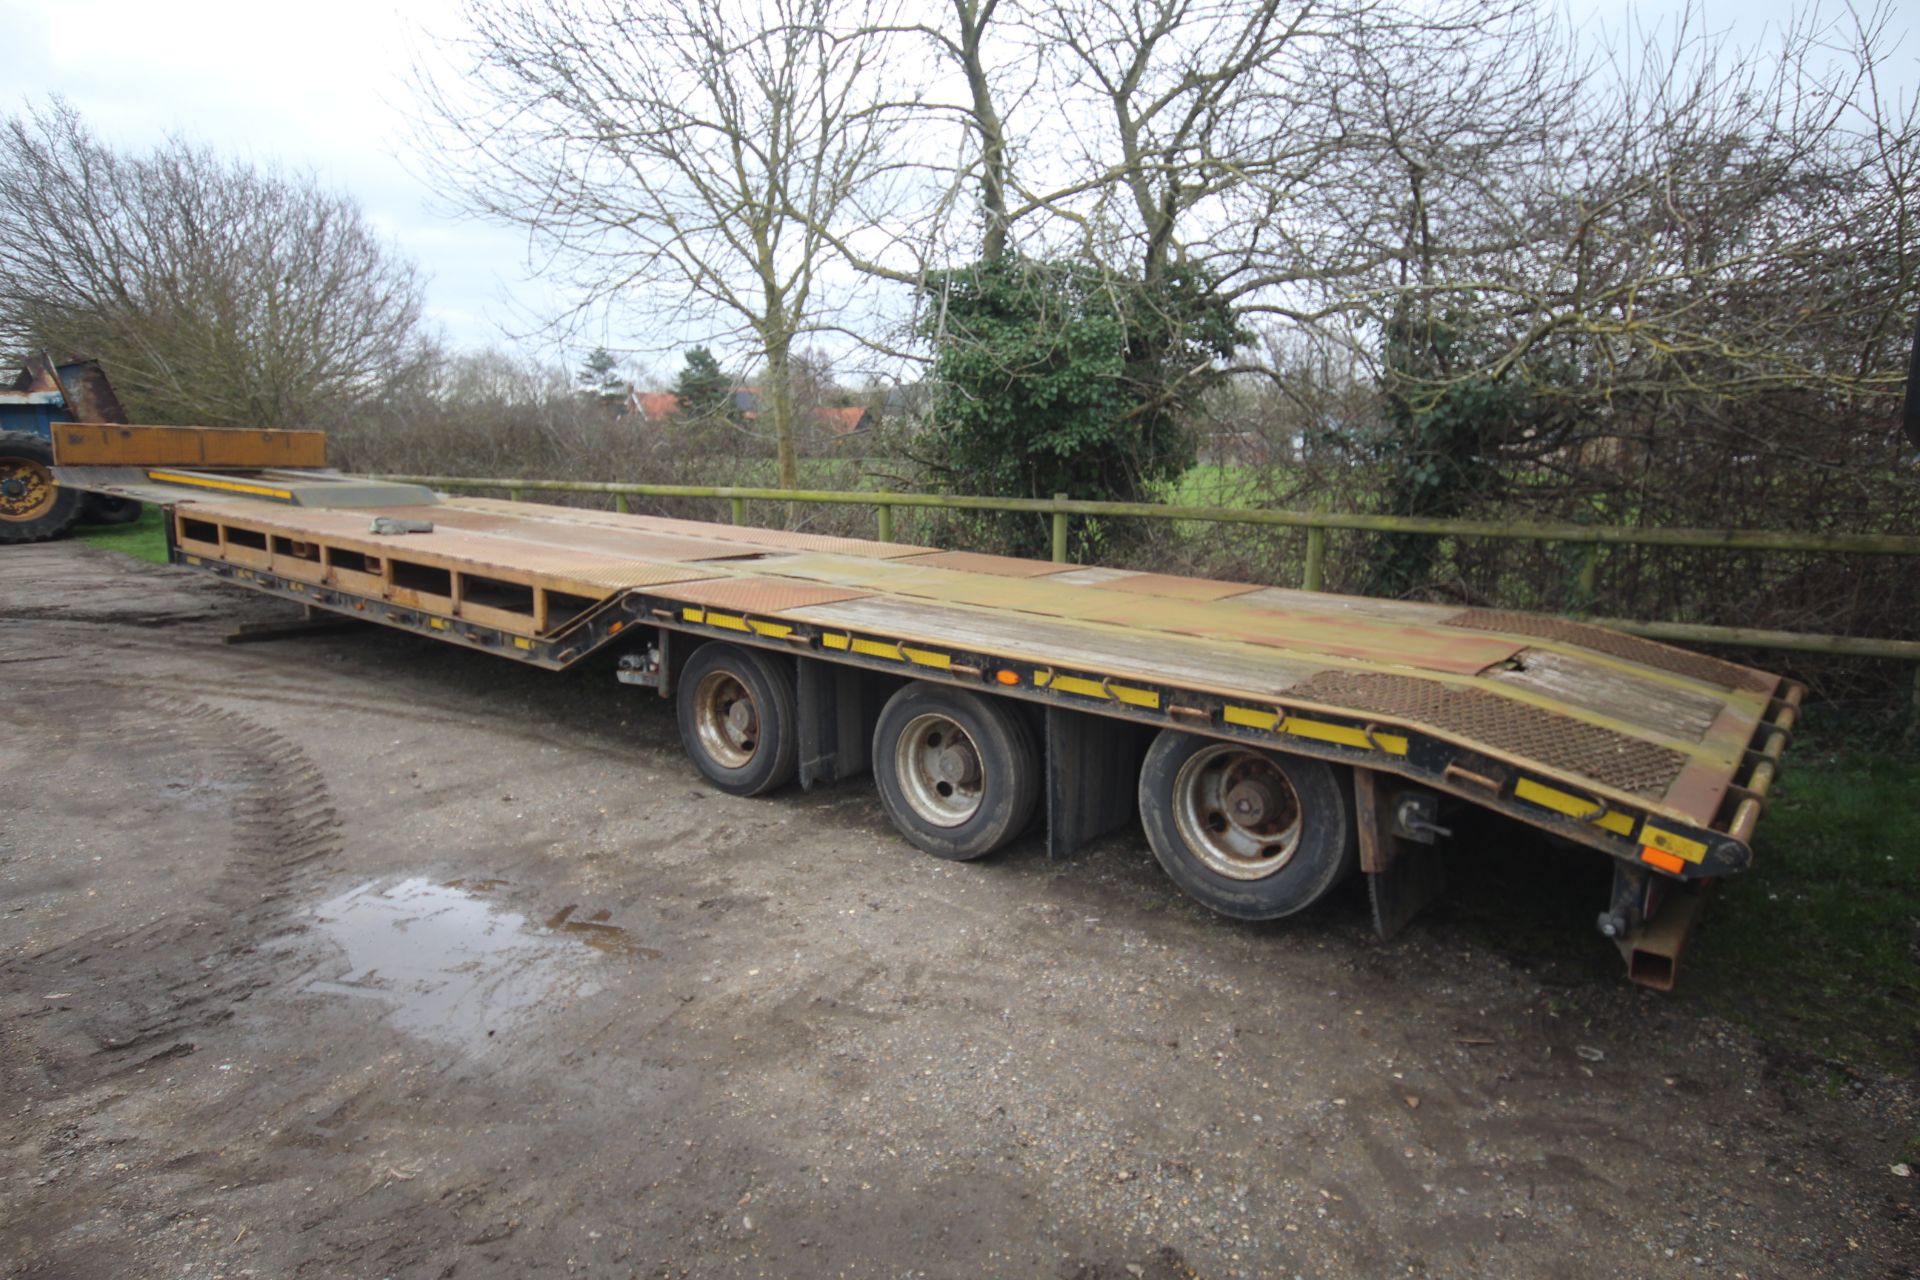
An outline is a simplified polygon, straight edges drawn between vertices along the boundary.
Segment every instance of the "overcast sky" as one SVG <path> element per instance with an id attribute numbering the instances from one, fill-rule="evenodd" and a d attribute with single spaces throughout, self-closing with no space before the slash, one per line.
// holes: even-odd
<path id="1" fill-rule="evenodd" d="M 523 241 L 512 232 L 459 219 L 436 209 L 431 194 L 406 161 L 409 113 L 408 66 L 418 39 L 453 30 L 455 0 L 335 0 L 308 4 L 250 0 L 0 0 L 0 111 L 10 113 L 51 93 L 64 94 L 106 142 L 144 148 L 171 131 L 264 162 L 315 171 L 325 183 L 355 195 L 374 221 L 430 274 L 429 313 L 454 346 L 518 345 L 506 335 L 524 328 L 515 307 L 538 312 L 550 302 L 537 281 L 527 279 Z M 1744 43 L 1758 40 L 1795 9 L 1790 0 L 1705 0 L 1707 21 Z M 1618 23 L 1631 9 L 1628 0 L 1573 0 L 1574 16 Z M 1920 48 L 1910 30 L 1899 51 L 1895 79 L 1906 88 L 1920 81 Z M 1640 0 L 1641 21 L 1652 24 L 1679 10 L 1681 0 Z"/>

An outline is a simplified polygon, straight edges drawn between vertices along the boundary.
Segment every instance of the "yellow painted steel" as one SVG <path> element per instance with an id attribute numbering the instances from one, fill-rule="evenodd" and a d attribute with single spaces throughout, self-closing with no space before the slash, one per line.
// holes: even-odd
<path id="1" fill-rule="evenodd" d="M 1635 821 L 1631 815 L 1603 806 L 1600 816 L 1594 817 L 1595 802 L 1591 799 L 1578 796 L 1523 778 L 1516 784 L 1514 793 L 1517 798 L 1564 815 L 1587 821 L 1608 831 L 1624 836 L 1631 836 Z"/>
<path id="2" fill-rule="evenodd" d="M 252 496 L 291 500 L 292 494 L 290 490 L 235 481 L 189 476 L 163 471 L 148 471 L 148 479 L 154 481 Z"/>
<path id="3" fill-rule="evenodd" d="M 1161 703 L 1159 693 L 1105 681 L 1057 675 L 1049 671 L 1036 673 L 1034 680 L 1036 686 L 1089 697 L 1118 701 L 1122 703 L 1157 710 Z"/>
<path id="4" fill-rule="evenodd" d="M 1705 844 L 1655 826 L 1649 823 L 1644 829 L 1640 838 L 1644 844 L 1696 864 L 1702 861 L 1707 851 Z"/>
<path id="5" fill-rule="evenodd" d="M 753 630 L 745 617 L 692 607 L 683 608 L 683 616 L 686 621 L 704 624 L 742 632 L 749 632 Z"/>
<path id="6" fill-rule="evenodd" d="M 1360 729 L 1289 715 L 1281 722 L 1280 731 L 1291 735 L 1353 747 L 1382 750 L 1390 754 L 1405 756 L 1408 752 L 1410 740 L 1398 734 Z"/>

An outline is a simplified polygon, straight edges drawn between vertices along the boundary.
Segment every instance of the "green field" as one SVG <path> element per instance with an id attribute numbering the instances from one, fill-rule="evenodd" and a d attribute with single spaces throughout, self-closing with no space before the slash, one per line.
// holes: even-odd
<path id="1" fill-rule="evenodd" d="M 81 526 L 74 536 L 89 545 L 130 555 L 138 559 L 158 564 L 167 563 L 164 527 L 159 508 L 147 504 L 143 509 L 137 521 L 118 525 Z"/>
<path id="2" fill-rule="evenodd" d="M 1920 754 L 1910 746 L 1855 746 L 1828 729 L 1804 737 L 1791 748 L 1777 794 L 1757 832 L 1753 871 L 1729 881 L 1709 906 L 1680 980 L 1698 997 L 1793 1050 L 1835 1066 L 1869 1065 L 1912 1073 L 1920 1063 Z"/>

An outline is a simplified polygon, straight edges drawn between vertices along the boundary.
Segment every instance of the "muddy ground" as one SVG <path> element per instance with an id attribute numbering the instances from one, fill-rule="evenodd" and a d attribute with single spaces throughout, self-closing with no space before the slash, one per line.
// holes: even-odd
<path id="1" fill-rule="evenodd" d="M 0 552 L 0 779 L 0 1271 L 14 1277 L 852 1276 L 856 1277 L 1913 1276 L 1920 1261 L 1915 1188 L 1889 1171 L 1917 1130 L 1910 1097 L 1895 1085 L 1831 1099 L 1798 1083 L 1767 1048 L 1688 1004 L 1608 981 L 1558 986 L 1437 918 L 1391 946 L 1374 941 L 1357 891 L 1285 925 L 1249 927 L 1209 917 L 1168 885 L 1135 833 L 1056 865 L 1030 840 L 981 865 L 945 865 L 896 839 L 865 784 L 750 801 L 713 793 L 680 755 L 668 707 L 596 670 L 558 677 L 373 628 L 240 647 L 220 643 L 236 620 L 286 617 L 290 608 L 189 575 L 65 543 Z"/>

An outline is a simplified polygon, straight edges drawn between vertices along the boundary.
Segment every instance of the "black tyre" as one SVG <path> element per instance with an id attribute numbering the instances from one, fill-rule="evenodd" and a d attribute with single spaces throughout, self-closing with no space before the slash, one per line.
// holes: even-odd
<path id="1" fill-rule="evenodd" d="M 137 500 L 108 494 L 92 493 L 84 497 L 80 523 L 103 525 L 114 525 L 131 523 L 139 519 L 144 505 Z"/>
<path id="2" fill-rule="evenodd" d="M 882 802 L 895 826 L 918 848 L 942 858 L 963 861 L 979 858 L 1003 846 L 1025 828 L 1033 816 L 1040 794 L 1039 757 L 1030 731 L 1016 708 L 998 699 L 917 681 L 898 690 L 883 707 L 876 727 L 871 759 Z"/>
<path id="3" fill-rule="evenodd" d="M 51 445 L 40 437 L 22 432 L 0 432 L 0 544 L 37 542 L 58 536 L 74 525 L 81 507 L 82 494 L 54 483 Z"/>
<path id="4" fill-rule="evenodd" d="M 1180 888 L 1215 912 L 1244 920 L 1272 919 L 1303 910 L 1321 899 L 1357 867 L 1357 831 L 1348 770 L 1325 762 L 1167 730 L 1160 733 L 1149 748 L 1139 782 L 1141 818 L 1157 861 Z"/>
<path id="5" fill-rule="evenodd" d="M 679 677 L 676 698 L 678 724 L 685 749 L 704 776 L 718 788 L 734 795 L 753 796 L 773 790 L 792 780 L 798 767 L 797 708 L 793 677 L 787 664 L 776 657 L 726 643 L 708 643 L 695 650 Z"/>

